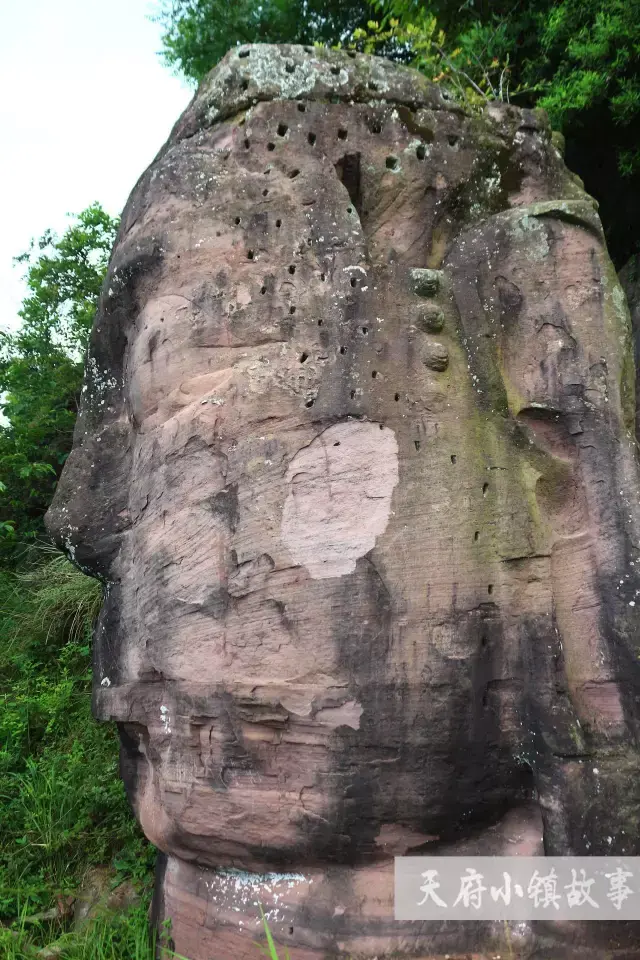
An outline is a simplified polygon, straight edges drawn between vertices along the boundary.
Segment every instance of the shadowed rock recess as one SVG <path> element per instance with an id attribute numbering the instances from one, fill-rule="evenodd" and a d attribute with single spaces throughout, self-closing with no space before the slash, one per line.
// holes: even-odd
<path id="1" fill-rule="evenodd" d="M 170 919 L 174 949 L 192 960 L 254 959 L 259 902 L 295 960 L 341 956 L 603 958 L 640 957 L 640 923 L 536 923 L 509 930 L 487 923 L 402 923 L 392 920 L 393 856 L 412 853 L 640 854 L 639 651 L 640 496 L 634 436 L 634 363 L 627 306 L 605 248 L 595 204 L 564 165 L 542 114 L 495 103 L 473 116 L 417 73 L 377 58 L 296 46 L 237 47 L 211 72 L 127 203 L 93 331 L 77 437 L 48 517 L 49 528 L 76 563 L 105 582 L 105 601 L 95 639 L 95 716 L 119 722 L 123 778 L 142 828 L 161 852 L 154 913 Z"/>

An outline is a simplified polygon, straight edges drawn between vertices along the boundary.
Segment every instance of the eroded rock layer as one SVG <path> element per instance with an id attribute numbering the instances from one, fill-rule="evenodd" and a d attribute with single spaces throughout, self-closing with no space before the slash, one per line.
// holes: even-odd
<path id="1" fill-rule="evenodd" d="M 171 918 L 175 950 L 194 960 L 254 957 L 259 901 L 295 960 L 322 956 L 473 956 L 638 957 L 637 924 L 524 925 L 510 932 L 487 924 L 402 924 L 392 920 L 393 855 L 413 853 L 639 854 L 638 633 L 640 522 L 634 431 L 634 368 L 626 303 L 608 257 L 594 203 L 563 165 L 543 115 L 495 103 L 473 116 L 416 73 L 375 58 L 296 47 L 237 48 L 211 73 L 128 201 L 96 320 L 76 439 L 48 523 L 72 558 L 107 584 L 95 645 L 95 714 L 120 723 L 123 777 L 145 834 L 163 851 L 156 900 L 157 916 Z"/>

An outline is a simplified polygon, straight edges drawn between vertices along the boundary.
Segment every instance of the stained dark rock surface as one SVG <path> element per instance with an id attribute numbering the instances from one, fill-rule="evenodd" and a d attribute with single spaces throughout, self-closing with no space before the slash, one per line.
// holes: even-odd
<path id="1" fill-rule="evenodd" d="M 636 423 L 636 438 L 640 431 L 639 405 L 640 401 L 640 255 L 635 255 L 622 268 L 619 273 L 619 279 L 626 296 L 630 312 L 633 342 L 636 377 L 635 383 Z"/>
<path id="2" fill-rule="evenodd" d="M 640 854 L 639 698 L 640 514 L 631 333 L 625 299 L 607 254 L 596 209 L 554 148 L 544 115 L 496 103 L 472 116 L 417 73 L 375 58 L 299 47 L 250 46 L 233 50 L 208 77 L 127 203 L 96 319 L 76 440 L 48 517 L 49 528 L 76 563 L 105 582 L 105 602 L 95 640 L 95 713 L 120 725 L 123 775 L 137 817 L 161 852 L 154 910 L 159 921 L 170 916 L 175 950 L 193 960 L 255 957 L 259 901 L 294 960 L 328 956 L 639 957 L 639 924 L 531 924 L 509 931 L 491 924 L 404 924 L 392 920 L 393 855 L 412 853 Z"/>

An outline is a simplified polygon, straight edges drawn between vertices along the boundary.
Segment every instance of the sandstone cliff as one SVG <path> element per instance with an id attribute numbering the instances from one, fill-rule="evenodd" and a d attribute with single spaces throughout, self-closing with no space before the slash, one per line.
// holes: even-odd
<path id="1" fill-rule="evenodd" d="M 107 593 L 95 644 L 95 714 L 120 723 L 123 777 L 143 829 L 165 855 L 158 878 L 157 913 L 171 917 L 175 949 L 194 960 L 254 957 L 258 900 L 293 957 L 494 954 L 505 950 L 503 930 L 480 924 L 403 924 L 392 921 L 393 855 L 411 852 L 639 854 L 638 661 L 640 516 L 634 432 L 634 370 L 628 314 L 594 207 L 553 146 L 544 115 L 496 103 L 473 115 L 414 72 L 379 59 L 298 47 L 253 46 L 233 50 L 208 77 L 127 203 L 94 330 L 76 440 L 48 524 L 75 562 L 104 580 Z M 638 957 L 638 925 L 534 925 L 511 933 L 518 957 Z"/>

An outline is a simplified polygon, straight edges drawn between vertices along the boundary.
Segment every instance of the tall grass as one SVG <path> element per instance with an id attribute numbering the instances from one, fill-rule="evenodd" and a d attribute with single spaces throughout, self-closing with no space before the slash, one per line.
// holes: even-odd
<path id="1" fill-rule="evenodd" d="M 97 918 L 80 933 L 61 933 L 52 926 L 43 926 L 36 934 L 23 923 L 13 930 L 0 928 L 0 955 L 3 960 L 42 960 L 42 949 L 38 944 L 44 939 L 49 945 L 49 951 L 58 953 L 62 960 L 155 960 L 155 938 L 151 935 L 146 907 L 142 905 L 118 916 L 102 916 Z"/>
<path id="2" fill-rule="evenodd" d="M 86 869 L 93 864 L 113 864 L 116 879 L 131 879 L 148 895 L 154 853 L 141 834 L 130 811 L 118 775 L 118 743 L 114 728 L 93 722 L 90 709 L 91 691 L 90 649 L 92 625 L 101 603 L 101 588 L 55 551 L 37 552 L 17 572 L 0 569 L 0 925 L 0 956 L 18 960 L 32 956 L 34 949 L 68 934 L 65 914 L 47 923 L 24 923 L 25 918 L 47 912 L 76 890 Z M 65 944 L 64 956 L 77 960 L 91 956 L 116 960 L 152 956 L 144 946 L 148 926 L 134 918 L 96 926 L 94 933 L 84 932 Z M 93 935 L 98 938 L 92 946 L 86 946 Z"/>
<path id="3" fill-rule="evenodd" d="M 105 916 L 99 917 L 80 934 L 63 934 L 52 945 L 61 951 L 61 960 L 156 960 L 156 937 L 150 930 L 147 910 L 141 905 L 120 916 L 112 917 Z M 0 929 L 0 948 L 2 960 L 42 960 L 42 955 L 35 945 L 23 923 L 17 930 L 12 931 Z M 257 959 L 259 951 L 273 960 L 291 960 L 288 950 L 280 957 L 266 918 L 260 908 L 267 946 L 255 942 Z M 158 942 L 160 960 L 190 960 L 163 945 L 162 932 Z"/>
<path id="4" fill-rule="evenodd" d="M 98 581 L 86 576 L 55 549 L 43 547 L 31 554 L 32 560 L 31 564 L 14 573 L 14 588 L 21 605 L 13 610 L 17 630 L 14 635 L 45 637 L 46 641 L 55 640 L 56 635 L 62 635 L 66 641 L 80 639 L 93 623 L 99 612 L 102 600 L 102 588 Z M 24 604 L 25 592 L 28 596 L 28 603 Z"/>

